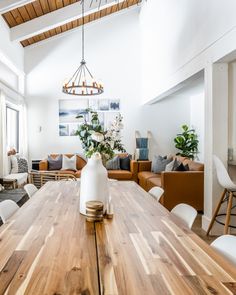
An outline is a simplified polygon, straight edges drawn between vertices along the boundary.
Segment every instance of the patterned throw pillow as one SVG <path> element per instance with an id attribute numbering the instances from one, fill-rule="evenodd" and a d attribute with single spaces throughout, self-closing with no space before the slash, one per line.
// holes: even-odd
<path id="1" fill-rule="evenodd" d="M 182 164 L 184 163 L 179 163 L 181 164 L 177 167 L 176 167 L 174 171 L 183 171 L 181 172 L 185 171 L 189 171 L 189 167 L 188 164 L 184 165 Z"/>
<path id="2" fill-rule="evenodd" d="M 120 161 L 119 156 L 116 156 L 111 159 L 112 160 L 107 161 L 106 166 L 107 170 L 120 170 Z"/>
<path id="3" fill-rule="evenodd" d="M 18 168 L 18 173 L 27 173 L 28 171 L 28 163 L 26 159 L 24 158 L 17 158 Z"/>

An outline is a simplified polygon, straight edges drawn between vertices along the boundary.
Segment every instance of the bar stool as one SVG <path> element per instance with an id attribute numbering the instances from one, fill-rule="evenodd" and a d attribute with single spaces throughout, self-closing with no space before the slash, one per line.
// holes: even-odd
<path id="1" fill-rule="evenodd" d="M 220 159 L 216 156 L 214 154 L 213 158 L 216 170 L 217 178 L 219 183 L 224 189 L 224 190 L 220 199 L 217 205 L 213 216 L 207 231 L 207 235 L 209 235 L 215 221 L 220 224 L 224 225 L 224 235 L 228 234 L 228 228 L 236 228 L 236 226 L 230 225 L 230 219 L 231 215 L 236 217 L 236 214 L 231 213 L 232 209 L 236 207 L 236 206 L 232 206 L 233 202 L 233 198 L 236 197 L 235 193 L 236 191 L 236 184 L 234 184 L 230 178 L 228 173 L 224 165 Z M 222 204 L 224 203 L 227 202 L 227 209 L 226 213 L 218 214 Z M 216 218 L 222 216 L 226 216 L 225 221 L 225 223 L 221 222 Z"/>

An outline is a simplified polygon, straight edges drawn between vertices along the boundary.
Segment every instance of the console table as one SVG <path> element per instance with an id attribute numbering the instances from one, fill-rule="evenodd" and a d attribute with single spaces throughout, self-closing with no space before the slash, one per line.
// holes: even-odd
<path id="1" fill-rule="evenodd" d="M 147 294 L 151 295 L 216 294 L 236 294 L 236 269 L 189 229 L 178 219 L 152 198 L 134 182 L 110 182 L 110 191 L 114 208 L 114 220 L 105 219 L 103 223 L 92 223 L 86 222 L 85 217 L 79 214 L 79 182 L 62 181 L 58 182 L 48 182 L 27 202 L 19 209 L 9 221 L 0 228 L 0 294 L 4 294 L 7 289 L 7 294 L 23 294 L 27 295 L 58 294 L 65 295 L 69 294 L 140 295 Z"/>

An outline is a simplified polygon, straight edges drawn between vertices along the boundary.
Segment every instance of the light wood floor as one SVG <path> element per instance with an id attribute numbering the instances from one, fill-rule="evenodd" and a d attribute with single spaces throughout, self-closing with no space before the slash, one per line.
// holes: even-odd
<path id="1" fill-rule="evenodd" d="M 206 242 L 209 244 L 214 241 L 217 237 L 218 236 L 206 236 L 206 232 L 203 230 L 201 226 L 202 216 L 203 215 L 199 214 L 198 215 L 193 225 L 192 230 Z"/>

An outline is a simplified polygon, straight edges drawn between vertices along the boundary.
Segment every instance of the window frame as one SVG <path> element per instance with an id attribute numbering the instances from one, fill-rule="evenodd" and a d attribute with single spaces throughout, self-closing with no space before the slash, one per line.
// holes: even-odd
<path id="1" fill-rule="evenodd" d="M 9 109 L 15 111 L 17 115 L 16 118 L 17 125 L 16 127 L 17 133 L 16 140 L 16 144 L 17 146 L 15 148 L 17 153 L 19 153 L 19 141 L 20 125 L 20 113 L 19 109 L 16 108 L 18 107 L 11 106 L 11 105 L 7 103 L 6 106 L 6 136 L 8 139 L 7 121 L 8 123 L 8 114 L 7 110 Z M 7 143 L 8 145 L 8 142 Z"/>

